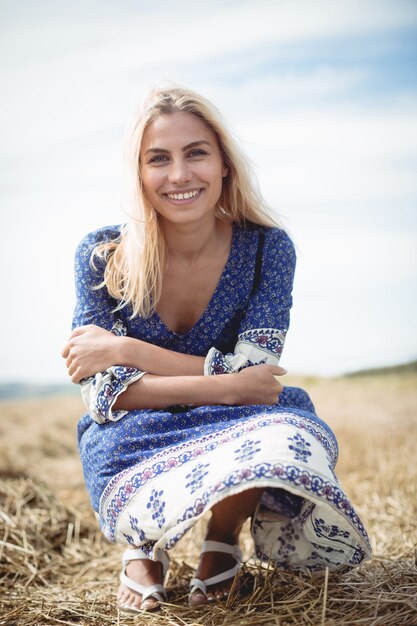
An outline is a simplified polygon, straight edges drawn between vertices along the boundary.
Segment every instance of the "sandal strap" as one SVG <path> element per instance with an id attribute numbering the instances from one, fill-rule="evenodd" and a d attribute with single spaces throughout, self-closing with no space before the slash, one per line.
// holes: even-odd
<path id="1" fill-rule="evenodd" d="M 204 595 L 207 596 L 207 591 L 206 586 L 204 581 L 198 578 L 192 578 L 189 585 L 189 595 L 192 595 L 197 589 L 201 590 Z"/>
<path id="2" fill-rule="evenodd" d="M 203 594 L 207 596 L 207 586 L 213 585 L 235 577 L 240 568 L 240 564 L 238 564 L 229 570 L 204 580 L 197 578 L 192 578 L 190 582 L 189 594 L 192 595 L 197 589 L 201 590 Z"/>
<path id="3" fill-rule="evenodd" d="M 165 578 L 167 571 L 169 567 L 169 558 L 166 552 L 160 549 L 156 549 L 156 559 L 150 559 L 148 555 L 140 548 L 133 549 L 126 549 L 122 556 L 122 561 L 124 569 L 128 562 L 135 560 L 155 560 L 161 563 L 162 567 L 163 579 Z"/>
<path id="4" fill-rule="evenodd" d="M 142 602 L 148 598 L 153 597 L 159 601 L 163 602 L 166 598 L 166 592 L 164 588 L 161 584 L 157 584 L 147 587 L 136 582 L 127 576 L 123 570 L 120 575 L 120 579 L 121 583 L 130 589 L 138 593 L 142 596 Z"/>
<path id="5" fill-rule="evenodd" d="M 162 570 L 163 580 L 165 580 L 166 575 L 169 568 L 170 562 L 169 556 L 168 555 L 165 551 L 161 549 L 157 549 L 156 552 L 156 560 L 161 563 L 162 567 Z"/>
<path id="6" fill-rule="evenodd" d="M 207 540 L 203 542 L 202 547 L 200 553 L 211 552 L 217 552 L 229 554 L 234 557 L 236 561 L 240 563 L 243 557 L 242 553 L 238 545 L 232 545 L 217 541 Z"/>
<path id="7" fill-rule="evenodd" d="M 207 579 L 192 578 L 190 582 L 190 596 L 198 589 L 205 595 L 207 596 L 207 586 L 219 583 L 235 577 L 236 573 L 240 570 L 242 562 L 242 553 L 238 545 L 232 545 L 221 542 L 208 540 L 203 542 L 201 550 L 201 554 L 208 552 L 217 552 L 229 554 L 236 560 L 236 564 L 233 568 Z"/>
<path id="8" fill-rule="evenodd" d="M 224 572 L 222 572 L 203 581 L 206 586 L 213 585 L 235 577 L 236 574 L 239 570 L 242 564 L 238 563 L 232 568 Z"/>
<path id="9" fill-rule="evenodd" d="M 157 584 L 147 587 L 135 581 L 126 575 L 126 567 L 129 562 L 133 560 L 153 560 L 140 548 L 133 549 L 126 549 L 122 556 L 122 562 L 123 566 L 120 575 L 120 582 L 128 588 L 138 593 L 142 596 L 142 604 L 148 597 L 153 597 L 160 602 L 166 601 L 166 592 L 162 584 Z M 165 551 L 157 549 L 155 554 L 156 558 L 155 561 L 160 562 L 162 566 L 162 577 L 164 582 L 169 565 L 169 558 Z"/>

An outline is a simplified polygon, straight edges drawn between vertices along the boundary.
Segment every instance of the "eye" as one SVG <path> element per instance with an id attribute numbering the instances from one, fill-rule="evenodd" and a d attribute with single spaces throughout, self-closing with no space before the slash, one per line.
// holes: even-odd
<path id="1" fill-rule="evenodd" d="M 149 164 L 153 163 L 157 164 L 164 163 L 168 161 L 168 157 L 167 156 L 162 154 L 158 154 L 150 158 L 148 162 Z"/>
<path id="2" fill-rule="evenodd" d="M 195 157 L 199 157 L 207 155 L 207 153 L 205 150 L 201 149 L 194 149 L 187 155 L 192 158 Z"/>

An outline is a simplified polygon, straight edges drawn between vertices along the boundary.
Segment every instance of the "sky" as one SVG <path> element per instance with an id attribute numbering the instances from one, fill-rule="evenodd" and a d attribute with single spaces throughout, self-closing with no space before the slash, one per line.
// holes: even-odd
<path id="1" fill-rule="evenodd" d="M 125 131 L 146 91 L 158 80 L 168 79 L 201 92 L 221 110 L 254 166 L 264 195 L 296 243 L 298 258 L 291 326 L 281 363 L 292 373 L 334 375 L 358 369 L 391 365 L 417 358 L 416 316 L 417 146 L 417 3 L 413 0 L 205 0 L 197 1 L 103 0 L 0 0 L 0 200 L 2 243 L 0 250 L 2 294 L 0 382 L 29 381 L 46 383 L 67 381 L 65 365 L 59 354 L 69 334 L 74 303 L 73 260 L 76 245 L 86 233 L 101 226 L 123 222 L 123 146 Z"/>

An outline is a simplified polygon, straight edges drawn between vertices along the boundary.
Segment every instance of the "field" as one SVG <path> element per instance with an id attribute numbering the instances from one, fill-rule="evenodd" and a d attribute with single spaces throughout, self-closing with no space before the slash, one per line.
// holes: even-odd
<path id="1" fill-rule="evenodd" d="M 118 615 L 115 601 L 121 549 L 102 538 L 88 503 L 75 444 L 75 423 L 83 410 L 80 400 L 75 395 L 0 402 L 0 625 L 18 626 L 66 624 L 86 626 L 129 624 L 184 626 L 252 625 L 257 626 L 379 625 L 384 626 L 417 625 L 417 454 L 417 374 L 408 372 L 350 378 L 318 379 L 313 378 L 291 379 L 287 384 L 299 384 L 309 391 L 320 415 L 331 425 L 338 437 L 341 451 L 337 471 L 341 484 L 352 500 L 371 537 L 374 553 L 372 561 L 344 576 L 304 577 L 288 573 L 259 570 L 248 565 L 246 576 L 251 593 L 243 599 L 230 599 L 229 604 L 194 610 L 186 606 L 187 583 L 196 564 L 204 526 L 198 524 L 172 552 L 173 565 L 168 583 L 169 603 L 158 613 L 129 618 Z M 242 539 L 246 555 L 250 555 L 250 539 L 247 529 Z"/>

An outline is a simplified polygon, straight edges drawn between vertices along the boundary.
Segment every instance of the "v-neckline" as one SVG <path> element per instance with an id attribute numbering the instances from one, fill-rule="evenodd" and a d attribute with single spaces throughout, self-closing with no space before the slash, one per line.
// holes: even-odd
<path id="1" fill-rule="evenodd" d="M 215 289 L 206 307 L 200 317 L 190 329 L 185 333 L 178 333 L 169 328 L 165 322 L 160 317 L 156 309 L 153 314 L 160 326 L 168 333 L 178 338 L 182 339 L 188 337 L 202 322 L 208 313 L 217 297 L 218 293 L 221 289 L 227 273 L 236 251 L 237 234 L 238 232 L 237 226 L 233 221 L 232 226 L 232 239 L 229 254 L 226 262 Z"/>

